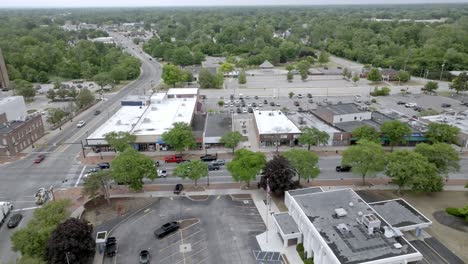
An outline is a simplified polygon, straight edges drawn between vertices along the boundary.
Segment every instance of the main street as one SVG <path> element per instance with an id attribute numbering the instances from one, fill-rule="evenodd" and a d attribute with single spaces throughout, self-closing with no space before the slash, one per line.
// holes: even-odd
<path id="1" fill-rule="evenodd" d="M 24 226 L 30 216 L 35 205 L 34 196 L 36 190 L 42 187 L 48 188 L 52 186 L 59 188 L 74 186 L 77 176 L 83 172 L 84 166 L 79 163 L 77 158 L 81 153 L 81 141 L 84 141 L 87 135 L 96 129 L 111 115 L 118 109 L 121 99 L 130 94 L 141 94 L 146 90 L 151 89 L 150 84 L 158 84 L 161 76 L 161 66 L 153 60 L 149 60 L 147 55 L 139 52 L 140 48 L 128 39 L 115 35 L 126 51 L 142 61 L 142 74 L 134 81 L 113 95 L 109 96 L 104 100 L 77 116 L 73 118 L 73 122 L 63 126 L 62 131 L 48 140 L 48 147 L 34 149 L 38 153 L 46 153 L 47 157 L 42 163 L 36 164 L 32 162 L 38 154 L 33 153 L 20 160 L 8 164 L 0 165 L 0 200 L 8 200 L 12 201 L 16 209 L 29 209 L 22 211 L 25 217 L 20 226 Z M 0 230 L 0 255 L 2 264 L 14 259 L 15 255 L 10 249 L 10 236 L 12 231 L 3 226 Z M 77 129 L 76 123 L 80 120 L 86 120 L 86 126 Z M 98 109 L 102 110 L 102 114 L 95 116 L 94 111 Z"/>

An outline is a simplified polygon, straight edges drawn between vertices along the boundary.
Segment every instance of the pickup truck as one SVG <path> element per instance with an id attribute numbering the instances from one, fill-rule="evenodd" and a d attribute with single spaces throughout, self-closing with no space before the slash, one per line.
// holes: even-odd
<path id="1" fill-rule="evenodd" d="M 168 235 L 169 234 L 178 230 L 179 228 L 179 224 L 176 222 L 170 222 L 163 225 L 158 229 L 154 231 L 155 236 L 159 239 L 161 239 Z"/>
<path id="2" fill-rule="evenodd" d="M 216 155 L 206 154 L 208 155 L 201 156 L 200 159 L 201 160 L 205 162 L 210 162 L 216 160 L 217 160 L 217 153 Z"/>
<path id="3" fill-rule="evenodd" d="M 172 155 L 164 157 L 164 162 L 167 163 L 179 163 L 185 160 L 181 157 L 183 156 L 177 155 Z"/>
<path id="4" fill-rule="evenodd" d="M 1 201 L 0 204 L 0 226 L 2 225 L 13 208 L 13 204 L 12 206 L 11 202 L 5 201 Z"/>

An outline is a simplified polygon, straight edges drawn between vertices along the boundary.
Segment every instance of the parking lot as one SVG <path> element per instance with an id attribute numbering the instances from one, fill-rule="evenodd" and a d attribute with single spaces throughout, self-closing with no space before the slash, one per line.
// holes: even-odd
<path id="1" fill-rule="evenodd" d="M 145 210 L 130 217 L 117 227 L 110 235 L 117 238 L 118 249 L 115 257 L 111 258 L 106 257 L 105 263 L 138 263 L 139 252 L 145 249 L 150 251 L 152 262 L 165 264 L 190 263 L 231 263 L 235 264 L 248 263 L 255 263 L 256 257 L 253 250 L 260 251 L 255 236 L 265 231 L 265 226 L 259 213 L 252 200 L 235 201 L 229 196 L 212 196 L 204 201 L 193 201 L 185 197 L 161 198 Z M 198 222 L 177 231 L 160 240 L 156 239 L 153 232 L 163 224 L 167 222 L 177 221 L 196 218 Z"/>

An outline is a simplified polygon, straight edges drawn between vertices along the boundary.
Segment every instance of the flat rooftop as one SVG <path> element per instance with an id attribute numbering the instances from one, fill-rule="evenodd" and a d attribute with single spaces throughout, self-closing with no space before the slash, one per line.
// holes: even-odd
<path id="1" fill-rule="evenodd" d="M 325 109 L 331 112 L 335 115 L 353 114 L 354 113 L 367 112 L 365 111 L 360 110 L 358 105 L 353 103 L 343 103 L 341 104 L 336 104 L 324 105 L 317 107 L 320 108 Z"/>
<path id="2" fill-rule="evenodd" d="M 197 95 L 198 93 L 198 88 L 172 88 L 167 91 L 167 95 Z"/>
<path id="3" fill-rule="evenodd" d="M 305 188 L 301 189 L 293 190 L 288 191 L 288 193 L 292 196 L 294 196 L 308 194 L 320 192 L 323 192 L 322 188 L 318 187 L 311 187 L 309 188 Z"/>
<path id="4" fill-rule="evenodd" d="M 431 122 L 450 124 L 448 125 L 451 125 L 457 127 L 464 133 L 468 133 L 468 115 L 467 117 L 465 112 L 464 115 L 459 114 L 455 115 L 444 114 L 432 116 L 428 116 L 422 117 L 420 118 Z"/>
<path id="5" fill-rule="evenodd" d="M 205 138 L 208 137 L 221 137 L 227 132 L 233 131 L 232 130 L 232 118 L 231 114 L 221 113 L 209 113 L 207 117 L 205 132 Z"/>
<path id="6" fill-rule="evenodd" d="M 378 131 L 380 131 L 380 126 L 385 122 L 393 120 L 391 117 L 379 112 L 375 111 L 371 113 L 371 119 L 369 120 L 352 121 L 346 122 L 342 122 L 334 124 L 337 127 L 342 130 L 347 132 L 351 132 L 355 129 L 364 125 L 366 125 L 372 127 Z"/>
<path id="7" fill-rule="evenodd" d="M 341 263 L 351 264 L 355 264 L 411 254 L 418 253 L 403 237 L 393 236 L 387 238 L 382 230 L 390 228 L 388 224 L 366 203 L 351 189 L 338 190 L 293 196 L 292 198 L 297 202 L 310 221 L 319 232 L 323 239 Z M 366 227 L 359 220 L 365 215 L 373 214 L 373 218 L 381 221 L 380 228 L 370 236 Z M 342 216 L 337 216 L 335 209 L 343 209 L 346 215 Z M 394 246 L 399 243 L 401 246 Z"/>
<path id="8" fill-rule="evenodd" d="M 273 214 L 273 216 L 280 227 L 282 232 L 286 235 L 295 234 L 301 233 L 297 225 L 294 220 L 287 212 L 284 212 L 282 213 Z"/>
<path id="9" fill-rule="evenodd" d="M 266 111 L 259 111 L 255 110 L 254 113 L 255 121 L 260 135 L 261 134 L 300 134 L 301 132 L 299 128 L 286 116 L 282 112 L 278 110 Z"/>
<path id="10" fill-rule="evenodd" d="M 403 199 L 399 198 L 400 199 L 381 201 L 368 204 L 392 226 L 398 228 L 403 228 L 414 227 L 415 230 L 418 227 L 425 227 L 433 223 Z"/>

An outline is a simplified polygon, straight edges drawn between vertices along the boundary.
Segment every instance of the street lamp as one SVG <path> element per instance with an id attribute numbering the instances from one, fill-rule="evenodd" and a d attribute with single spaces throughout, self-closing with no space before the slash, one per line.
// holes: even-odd
<path id="1" fill-rule="evenodd" d="M 440 77 L 440 82 L 442 79 L 442 77 L 445 64 L 445 60 L 442 65 Z"/>

